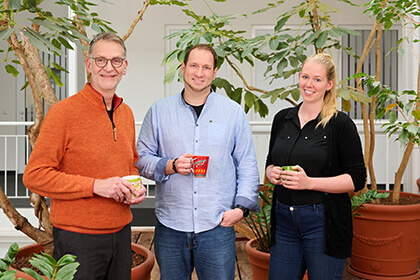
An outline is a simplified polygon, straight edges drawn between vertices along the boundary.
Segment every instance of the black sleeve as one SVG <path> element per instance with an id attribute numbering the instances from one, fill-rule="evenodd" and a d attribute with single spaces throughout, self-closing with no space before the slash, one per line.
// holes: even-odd
<path id="1" fill-rule="evenodd" d="M 339 132 L 338 139 L 338 157 L 340 168 L 340 174 L 349 174 L 353 181 L 355 191 L 359 191 L 364 187 L 366 180 L 367 175 L 364 160 L 362 147 L 361 142 L 356 126 L 352 120 L 344 113 L 339 114 L 338 128 Z"/>

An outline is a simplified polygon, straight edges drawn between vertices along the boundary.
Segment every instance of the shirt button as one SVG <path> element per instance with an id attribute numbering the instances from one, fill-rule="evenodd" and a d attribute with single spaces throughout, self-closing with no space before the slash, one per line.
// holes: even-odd
<path id="1" fill-rule="evenodd" d="M 307 138 L 309 137 L 305 137 L 305 141 Z"/>
<path id="2" fill-rule="evenodd" d="M 194 208 L 194 210 L 197 210 L 197 208 Z"/>
<path id="3" fill-rule="evenodd" d="M 294 208 L 292 207 L 289 208 L 290 211 L 294 211 Z"/>

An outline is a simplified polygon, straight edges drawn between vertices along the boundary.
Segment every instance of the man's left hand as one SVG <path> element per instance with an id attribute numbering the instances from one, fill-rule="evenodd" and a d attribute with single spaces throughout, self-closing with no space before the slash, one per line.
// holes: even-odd
<path id="1" fill-rule="evenodd" d="M 233 226 L 239 221 L 243 218 L 243 212 L 241 209 L 237 208 L 229 210 L 228 210 L 224 212 L 222 220 L 220 225 L 224 227 L 229 227 Z"/>

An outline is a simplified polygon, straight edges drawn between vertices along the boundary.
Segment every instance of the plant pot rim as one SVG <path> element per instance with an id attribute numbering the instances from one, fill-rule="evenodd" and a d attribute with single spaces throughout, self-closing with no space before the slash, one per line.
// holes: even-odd
<path id="1" fill-rule="evenodd" d="M 247 253 L 250 250 L 255 251 L 257 255 L 265 256 L 266 255 L 270 255 L 270 253 L 265 253 L 267 252 L 260 251 L 256 249 L 251 246 L 253 243 L 258 242 L 256 237 L 255 237 L 251 239 L 247 242 L 245 248 Z"/>

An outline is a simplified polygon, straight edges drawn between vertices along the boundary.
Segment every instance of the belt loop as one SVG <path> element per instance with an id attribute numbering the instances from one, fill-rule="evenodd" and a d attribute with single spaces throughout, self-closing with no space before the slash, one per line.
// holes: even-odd
<path id="1" fill-rule="evenodd" d="M 313 204 L 313 210 L 316 210 L 316 204 Z"/>

